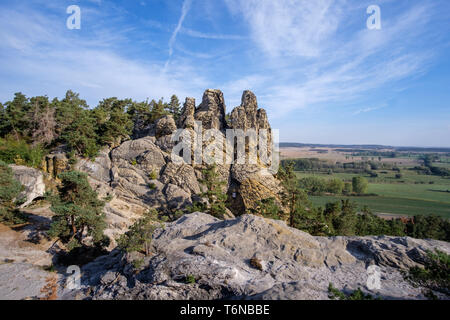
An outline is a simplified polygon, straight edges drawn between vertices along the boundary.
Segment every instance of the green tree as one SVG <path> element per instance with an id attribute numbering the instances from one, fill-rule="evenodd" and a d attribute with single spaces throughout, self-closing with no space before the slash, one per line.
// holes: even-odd
<path id="1" fill-rule="evenodd" d="M 337 194 L 341 194 L 343 190 L 344 186 L 344 182 L 341 180 L 337 178 L 336 178 L 329 180 L 326 187 L 328 192 L 330 193 Z"/>
<path id="2" fill-rule="evenodd" d="M 92 158 L 96 156 L 100 148 L 97 142 L 98 140 L 98 136 L 96 130 L 95 120 L 89 110 L 83 110 L 75 120 L 71 123 L 68 126 L 63 133 L 62 138 L 67 144 L 70 149 L 74 151 L 78 154 L 83 156 Z"/>
<path id="3" fill-rule="evenodd" d="M 162 98 L 157 102 L 154 100 L 153 99 L 150 103 L 151 109 L 151 118 L 152 122 L 154 122 L 166 115 L 167 115 L 168 104 L 164 102 L 164 99 Z"/>
<path id="4" fill-rule="evenodd" d="M 64 99 L 60 101 L 57 98 L 53 99 L 52 104 L 55 109 L 55 116 L 57 124 L 56 132 L 58 136 L 62 134 L 67 130 L 70 130 L 69 127 L 74 121 L 88 110 L 89 108 L 85 100 L 79 98 L 79 94 L 73 92 L 72 90 L 67 91 Z"/>
<path id="5" fill-rule="evenodd" d="M 181 114 L 181 105 L 177 96 L 176 95 L 172 95 L 170 101 L 167 108 L 168 110 L 173 116 L 176 122 L 180 116 Z"/>
<path id="6" fill-rule="evenodd" d="M 368 181 L 364 177 L 358 176 L 357 177 L 353 177 L 352 182 L 353 191 L 358 194 L 366 194 L 368 190 Z"/>
<path id="7" fill-rule="evenodd" d="M 215 164 L 209 165 L 204 169 L 202 171 L 203 178 L 198 181 L 204 184 L 207 188 L 206 192 L 202 193 L 202 196 L 207 198 L 209 203 L 209 207 L 205 208 L 208 213 L 218 218 L 223 218 L 227 210 L 226 205 L 227 195 L 222 190 L 226 183 L 218 172 Z"/>
<path id="8" fill-rule="evenodd" d="M 278 173 L 278 177 L 281 181 L 281 184 L 284 189 L 281 196 L 283 204 L 287 209 L 287 213 L 289 221 L 288 222 L 290 226 L 294 226 L 296 217 L 299 215 L 299 202 L 301 198 L 302 194 L 302 190 L 298 189 L 298 181 L 294 171 L 294 163 L 290 162 L 285 165 L 285 166 L 280 168 Z"/>
<path id="9" fill-rule="evenodd" d="M 350 195 L 353 191 L 352 183 L 348 182 L 347 181 L 344 185 L 343 192 L 343 194 L 348 195 Z"/>
<path id="10" fill-rule="evenodd" d="M 152 237 L 153 232 L 162 225 L 157 223 L 157 212 L 154 210 L 149 210 L 142 218 L 137 221 L 130 227 L 129 231 L 122 235 L 118 240 L 118 246 L 123 250 L 127 252 L 141 252 L 150 255 L 150 248 Z"/>
<path id="11" fill-rule="evenodd" d="M 16 210 L 16 206 L 14 202 L 17 197 L 22 190 L 22 186 L 18 180 L 14 179 L 12 170 L 4 161 L 0 161 L 0 222 L 10 224 L 14 224 L 21 223 L 25 222 L 24 217 Z"/>
<path id="12" fill-rule="evenodd" d="M 49 235 L 53 237 L 57 237 L 67 244 L 69 250 L 79 247 L 83 245 L 83 240 L 87 237 L 92 237 L 92 241 L 94 245 L 102 246 L 107 244 L 106 238 L 103 233 L 106 226 L 105 220 L 105 216 L 103 212 L 104 202 L 98 199 L 97 193 L 93 191 L 87 179 L 87 174 L 75 171 L 60 173 L 61 185 L 58 189 L 58 194 L 51 197 L 51 209 L 55 214 L 52 219 L 52 223 Z"/>
<path id="13" fill-rule="evenodd" d="M 130 99 L 122 100 L 115 98 L 110 98 L 108 99 L 104 99 L 93 112 L 97 123 L 97 133 L 99 138 L 99 142 L 102 146 L 106 144 L 111 145 L 120 144 L 121 141 L 130 136 L 133 126 L 133 124 L 129 114 L 125 111 L 134 103 Z"/>

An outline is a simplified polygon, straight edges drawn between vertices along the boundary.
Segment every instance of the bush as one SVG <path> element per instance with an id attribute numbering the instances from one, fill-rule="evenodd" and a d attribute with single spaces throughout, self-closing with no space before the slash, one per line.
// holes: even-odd
<path id="1" fill-rule="evenodd" d="M 4 161 L 0 161 L 0 222 L 8 224 L 18 224 L 26 222 L 25 216 L 18 211 L 14 202 L 17 197 L 22 189 L 22 185 L 14 178 L 12 170 Z"/>
<path id="2" fill-rule="evenodd" d="M 9 137 L 4 139 L 0 138 L 0 160 L 6 163 L 11 164 L 26 165 L 31 167 L 38 168 L 41 164 L 44 156 L 46 152 L 40 145 L 33 146 L 29 145 L 23 140 L 17 140 L 13 138 Z"/>
<path id="3" fill-rule="evenodd" d="M 98 199 L 97 193 L 93 191 L 87 179 L 87 174 L 75 171 L 60 173 L 61 185 L 58 189 L 58 195 L 50 197 L 52 203 L 51 209 L 55 214 L 52 219 L 52 223 L 49 235 L 53 237 L 57 237 L 67 244 L 69 250 L 82 246 L 84 238 L 92 237 L 93 244 L 100 247 L 108 245 L 108 241 L 103 232 L 106 226 L 105 217 L 103 212 L 104 202 Z"/>
<path id="4" fill-rule="evenodd" d="M 136 223 L 131 226 L 129 231 L 127 232 L 118 239 L 118 246 L 123 250 L 128 253 L 133 252 L 141 252 L 150 255 L 150 248 L 152 237 L 153 232 L 162 225 L 157 223 L 157 211 L 150 211 L 145 214 L 143 218 L 139 219 Z"/>
<path id="5" fill-rule="evenodd" d="M 358 176 L 357 177 L 353 177 L 352 182 L 353 192 L 357 193 L 358 194 L 366 194 L 368 190 L 368 181 L 364 177 Z"/>
<path id="6" fill-rule="evenodd" d="M 364 294 L 360 288 L 348 294 L 346 294 L 340 291 L 336 288 L 334 287 L 332 283 L 329 283 L 328 289 L 329 297 L 330 299 L 335 300 L 374 300 L 373 296 L 369 294 Z"/>
<path id="7" fill-rule="evenodd" d="M 445 294 L 449 297 L 450 293 L 450 255 L 438 250 L 434 252 L 427 252 L 427 258 L 425 262 L 424 268 L 416 267 L 410 268 L 409 273 L 405 275 L 406 279 L 416 286 L 421 286 L 431 290 L 437 291 Z"/>

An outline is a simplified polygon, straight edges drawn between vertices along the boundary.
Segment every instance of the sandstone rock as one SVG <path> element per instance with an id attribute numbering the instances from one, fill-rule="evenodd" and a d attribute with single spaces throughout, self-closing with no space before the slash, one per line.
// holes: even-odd
<path id="1" fill-rule="evenodd" d="M 168 115 L 163 117 L 156 122 L 156 131 L 155 133 L 157 138 L 168 135 L 172 135 L 175 130 L 177 130 L 177 127 L 174 119 L 172 115 Z"/>
<path id="2" fill-rule="evenodd" d="M 90 178 L 103 182 L 108 183 L 111 181 L 111 161 L 109 155 L 109 149 L 103 148 L 99 153 L 95 160 L 85 159 L 80 159 L 75 166 L 75 169 L 79 171 L 84 172 L 88 174 Z"/>
<path id="3" fill-rule="evenodd" d="M 195 110 L 195 98 L 191 98 L 187 97 L 185 101 L 180 118 L 178 120 L 178 127 L 183 128 L 194 128 L 194 124 L 195 120 L 194 116 Z"/>
<path id="4" fill-rule="evenodd" d="M 359 286 L 365 293 L 376 294 L 386 299 L 425 299 L 420 288 L 415 288 L 403 279 L 401 272 L 406 265 L 399 259 L 389 261 L 389 265 L 378 259 L 393 249 L 400 255 L 404 255 L 418 264 L 425 251 L 437 248 L 450 253 L 450 244 L 445 242 L 392 237 L 337 237 L 333 238 L 315 237 L 287 226 L 282 222 L 249 215 L 244 215 L 233 220 L 221 221 L 201 212 L 184 216 L 175 222 L 167 224 L 153 234 L 152 249 L 153 256 L 145 257 L 143 267 L 134 273 L 130 257 L 117 251 L 86 266 L 83 270 L 85 287 L 93 286 L 86 296 L 95 299 L 300 299 L 328 299 L 327 287 L 330 282 L 340 289 L 356 290 Z M 373 292 L 365 286 L 368 276 L 366 268 L 371 264 L 380 265 L 382 286 L 380 290 Z M 196 284 L 185 284 L 185 275 L 194 275 Z M 256 268 L 249 262 L 252 258 L 257 259 L 261 268 Z M 128 279 L 111 284 L 111 279 L 121 278 Z M 415 248 L 417 255 L 408 256 Z M 127 282 L 134 284 L 128 287 Z"/>
<path id="5" fill-rule="evenodd" d="M 201 192 L 199 184 L 197 180 L 194 168 L 191 166 L 186 164 L 178 165 L 170 161 L 164 169 L 160 179 L 161 182 L 165 184 L 173 184 L 181 188 L 190 194 L 197 194 Z"/>
<path id="6" fill-rule="evenodd" d="M 183 209 L 189 206 L 192 206 L 192 201 L 189 193 L 185 191 L 181 188 L 177 186 L 172 184 L 168 184 L 164 191 L 167 201 L 167 205 L 169 209 L 174 210 Z"/>
<path id="7" fill-rule="evenodd" d="M 223 93 L 219 90 L 208 89 L 204 93 L 203 97 L 202 102 L 195 111 L 195 120 L 201 121 L 204 129 L 215 129 L 222 130 L 226 128 L 225 115 L 226 117 L 226 108 L 224 100 Z"/>
<path id="8" fill-rule="evenodd" d="M 48 173 L 54 178 L 56 179 L 60 173 L 70 170 L 70 166 L 69 161 L 64 153 L 56 153 L 54 154 L 50 154 L 46 156 L 43 162 L 43 170 Z"/>
<path id="9" fill-rule="evenodd" d="M 19 207 L 23 208 L 31 204 L 34 199 L 44 196 L 45 191 L 45 186 L 42 172 L 36 169 L 24 166 L 11 165 L 11 170 L 12 168 L 14 174 L 14 178 L 20 182 L 23 186 L 24 190 L 19 194 L 18 199 L 24 199 L 23 204 Z"/>

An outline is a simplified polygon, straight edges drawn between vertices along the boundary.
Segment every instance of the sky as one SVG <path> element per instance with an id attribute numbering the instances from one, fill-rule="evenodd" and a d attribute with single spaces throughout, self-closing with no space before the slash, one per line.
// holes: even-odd
<path id="1" fill-rule="evenodd" d="M 101 99 L 109 97 L 130 98 L 139 101 L 164 97 L 167 101 L 175 93 L 183 102 L 186 97 L 195 97 L 198 104 L 205 89 L 213 88 L 223 90 L 228 113 L 239 104 L 243 90 L 252 90 L 258 98 L 259 106 L 267 110 L 272 128 L 280 129 L 280 141 L 331 144 L 378 144 L 398 146 L 450 147 L 450 0 L 411 1 L 407 0 L 119 0 L 22 0 L 12 1 L 0 0 L 0 102 L 11 100 L 17 91 L 30 96 L 44 95 L 61 98 L 69 88 L 76 92 L 94 108 Z M 70 15 L 66 10 L 71 5 L 79 6 L 81 14 L 81 29 L 68 29 L 66 23 Z M 377 5 L 380 9 L 381 29 L 369 29 L 366 24 L 372 13 L 367 13 L 367 7 Z"/>

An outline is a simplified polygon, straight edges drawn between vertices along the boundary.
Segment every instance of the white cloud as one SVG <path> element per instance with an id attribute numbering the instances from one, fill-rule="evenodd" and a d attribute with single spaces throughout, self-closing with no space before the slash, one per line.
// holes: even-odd
<path id="1" fill-rule="evenodd" d="M 346 1 L 319 0 L 315 1 L 291 0 L 225 0 L 233 14 L 242 16 L 250 27 L 252 39 L 258 48 L 267 54 L 260 58 L 261 71 L 246 76 L 242 79 L 260 78 L 264 74 L 264 81 L 258 83 L 257 88 L 264 92 L 260 99 L 268 107 L 271 117 L 283 117 L 287 113 L 295 109 L 313 107 L 318 104 L 352 101 L 371 91 L 403 79 L 423 75 L 432 60 L 434 48 L 428 48 L 420 43 L 428 39 L 427 26 L 435 12 L 431 4 L 412 4 L 400 14 L 388 16 L 383 14 L 383 30 L 369 30 L 365 28 L 366 9 L 361 6 L 361 26 L 349 28 L 347 21 L 351 21 L 359 11 L 348 6 Z"/>
<path id="2" fill-rule="evenodd" d="M 117 53 L 114 45 L 109 46 L 106 41 L 93 38 L 79 37 L 77 33 L 68 31 L 54 17 L 33 11 L 18 11 L 4 10 L 0 14 L 0 69 L 4 77 L 8 76 L 8 81 L 3 81 L 0 85 L 0 100 L 5 101 L 11 99 L 14 92 L 21 91 L 28 95 L 63 96 L 66 90 L 71 89 L 80 93 L 90 104 L 95 106 L 99 99 L 114 96 L 121 98 L 129 97 L 138 100 L 149 98 L 168 97 L 175 92 L 182 99 L 204 88 L 207 82 L 190 64 L 180 60 L 172 61 L 170 73 L 164 71 L 163 62 L 131 59 Z M 108 38 L 114 31 L 99 29 L 95 34 L 101 34 L 115 43 L 114 37 Z"/>

